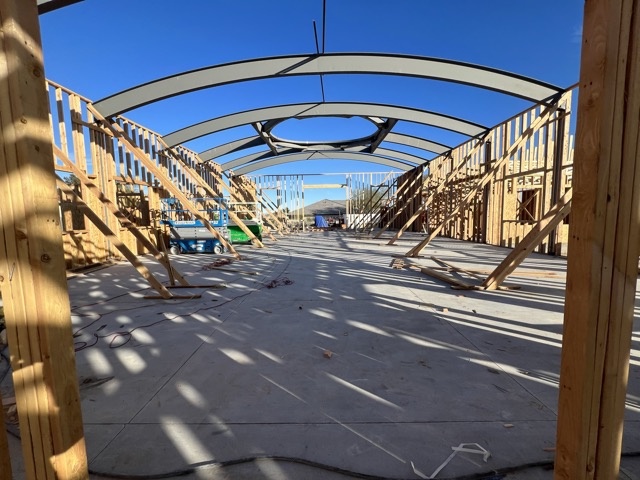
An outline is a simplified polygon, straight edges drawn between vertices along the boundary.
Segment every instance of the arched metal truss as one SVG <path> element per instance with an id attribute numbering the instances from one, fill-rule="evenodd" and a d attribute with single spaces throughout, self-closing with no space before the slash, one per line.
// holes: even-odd
<path id="1" fill-rule="evenodd" d="M 95 102 L 94 107 L 106 118 L 161 100 L 190 92 L 222 85 L 260 79 L 323 74 L 374 74 L 407 76 L 438 80 L 468 85 L 499 92 L 518 97 L 534 102 L 542 102 L 563 92 L 562 88 L 527 77 L 483 66 L 449 60 L 427 57 L 387 54 L 347 53 L 332 53 L 320 55 L 299 55 L 262 58 L 219 65 L 180 73 L 131 88 Z"/>
<path id="2" fill-rule="evenodd" d="M 228 154 L 244 150 L 249 148 L 266 145 L 265 141 L 259 136 L 249 137 L 236 140 L 204 151 L 199 154 L 200 159 L 204 161 L 211 161 Z M 384 140 L 385 142 L 408 146 L 430 153 L 434 153 L 439 155 L 451 150 L 450 146 L 445 145 L 409 135 L 391 132 L 387 134 Z"/>
<path id="3" fill-rule="evenodd" d="M 436 142 L 410 135 L 391 132 L 386 135 L 383 141 L 387 142 L 407 146 L 433 153 L 437 155 L 441 155 L 452 149 L 452 147 Z"/>
<path id="4" fill-rule="evenodd" d="M 339 151 L 321 152 L 300 152 L 292 154 L 274 156 L 263 161 L 253 162 L 246 165 L 233 172 L 236 175 L 245 175 L 254 171 L 272 166 L 294 162 L 307 161 L 334 160 L 352 160 L 375 163 L 406 171 L 411 170 L 414 166 L 389 158 L 367 153 L 355 152 L 343 152 Z"/>
<path id="5" fill-rule="evenodd" d="M 276 119 L 317 117 L 322 116 L 348 116 L 381 117 L 433 126 L 473 137 L 488 131 L 487 127 L 468 121 L 437 113 L 406 107 L 379 104 L 342 102 L 344 103 L 311 103 L 284 105 L 241 112 L 208 120 L 171 133 L 163 137 L 169 147 L 174 147 L 203 136 L 224 130 L 244 125 L 249 125 Z"/>
<path id="6" fill-rule="evenodd" d="M 37 0 L 38 12 L 39 14 L 43 14 L 61 8 L 68 6 L 72 4 L 80 2 L 84 0 Z"/>
<path id="7" fill-rule="evenodd" d="M 385 157 L 396 162 L 402 166 L 408 166 L 412 168 L 417 165 L 421 165 L 428 162 L 426 159 L 399 151 L 387 149 L 378 148 L 374 155 L 365 149 L 361 150 L 354 149 L 345 151 L 339 150 L 319 150 L 311 149 L 307 151 L 300 151 L 296 149 L 288 149 L 280 151 L 277 155 L 270 151 L 263 151 L 252 154 L 221 164 L 222 171 L 227 171 L 245 165 L 263 163 L 260 161 L 278 157 L 289 156 L 296 153 L 304 154 L 308 156 L 315 153 L 323 155 L 327 158 L 329 158 L 336 153 L 360 154 L 351 160 L 366 161 L 361 155 L 365 155 Z"/>
<path id="8" fill-rule="evenodd" d="M 252 123 L 259 136 L 241 139 L 200 153 L 203 160 L 212 160 L 226 154 L 261 145 L 268 145 L 271 152 L 262 152 L 237 159 L 224 165 L 239 165 L 242 159 L 249 163 L 266 156 L 279 157 L 291 152 L 307 155 L 309 151 L 342 153 L 356 156 L 360 160 L 367 155 L 388 153 L 393 157 L 417 164 L 425 162 L 423 158 L 378 147 L 382 141 L 409 146 L 438 154 L 446 153 L 449 147 L 425 139 L 391 132 L 397 121 L 401 120 L 438 127 L 473 137 L 486 132 L 487 128 L 474 123 L 441 114 L 397 106 L 353 103 L 324 103 L 291 105 L 241 112 L 209 120 L 171 133 L 163 138 L 172 147 L 215 132 Z M 363 74 L 408 76 L 463 84 L 503 93 L 538 103 L 552 100 L 563 92 L 562 88 L 527 77 L 483 66 L 437 58 L 394 54 L 332 53 L 261 58 L 207 67 L 177 74 L 140 85 L 95 102 L 93 106 L 106 118 L 158 101 L 190 92 L 222 85 L 262 79 L 324 74 Z M 290 118 L 305 118 L 318 116 L 360 116 L 369 120 L 378 117 L 377 131 L 368 137 L 340 142 L 311 142 L 284 140 L 270 133 L 275 125 Z M 45 13 L 83 0 L 37 0 L 39 12 Z M 255 164 L 266 164 L 266 160 Z"/>

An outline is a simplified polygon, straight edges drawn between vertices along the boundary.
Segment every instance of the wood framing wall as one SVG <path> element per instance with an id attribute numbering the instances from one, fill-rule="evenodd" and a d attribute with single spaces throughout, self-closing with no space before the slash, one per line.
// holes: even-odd
<path id="1" fill-rule="evenodd" d="M 572 91 L 568 91 L 556 102 L 549 105 L 538 105 L 498 125 L 481 138 L 475 138 L 432 160 L 423 183 L 414 181 L 422 176 L 422 166 L 402 175 L 393 204 L 383 213 L 383 218 L 390 220 L 389 229 L 421 231 L 424 221 L 430 233 L 438 229 L 441 236 L 513 248 L 530 232 L 571 186 L 573 151 L 570 123 L 572 108 Z M 566 251 L 568 224 L 560 224 L 538 248 L 538 252 L 562 254 Z M 489 178 L 488 174 L 495 169 L 495 174 Z"/>
<path id="2" fill-rule="evenodd" d="M 89 100 L 49 80 L 47 84 L 51 108 L 50 115 L 54 143 L 61 155 L 56 155 L 55 169 L 59 176 L 66 178 L 74 170 L 61 159 L 63 155 L 92 180 L 106 196 L 126 214 L 129 220 L 155 244 L 158 234 L 164 234 L 164 229 L 159 223 L 162 207 L 161 199 L 171 196 L 163 179 L 158 179 L 147 169 L 127 142 L 115 137 L 112 131 L 95 119 L 87 105 Z M 161 169 L 168 179 L 188 197 L 209 196 L 199 185 L 200 179 L 195 179 L 185 164 L 200 174 L 213 193 L 222 196 L 220 181 L 220 166 L 213 162 L 201 162 L 195 153 L 181 146 L 172 149 L 171 154 L 167 154 L 158 134 L 122 117 L 114 119 L 136 147 Z M 82 267 L 108 260 L 119 255 L 113 244 L 90 222 L 86 221 L 67 195 L 60 193 L 60 205 L 63 228 L 63 238 L 67 268 Z M 125 228 L 105 213 L 100 201 L 95 195 L 90 194 L 86 186 L 79 184 L 74 187 L 81 197 L 131 251 L 137 254 L 149 253 L 142 243 Z"/>
<path id="3" fill-rule="evenodd" d="M 424 167 L 418 167 L 408 172 L 404 173 L 397 178 L 396 182 L 399 187 L 394 196 L 391 197 L 391 201 L 386 203 L 381 207 L 380 226 L 388 225 L 388 228 L 396 230 L 402 229 L 407 224 L 406 231 L 418 232 L 422 231 L 426 223 L 426 215 L 418 215 L 415 220 L 411 220 L 413 216 L 417 213 L 425 199 L 426 190 L 424 175 L 426 171 Z"/>
<path id="4" fill-rule="evenodd" d="M 0 205 L 0 288 L 4 309 L 19 420 L 25 478 L 43 480 L 76 480 L 88 478 L 87 462 L 71 325 L 70 303 L 66 285 L 65 263 L 60 231 L 60 219 L 52 160 L 52 137 L 49 122 L 37 5 L 23 0 L 0 0 L 0 153 L 0 191 L 4 197 Z M 5 453 L 0 455 L 0 477 L 12 476 Z M 0 422 L 0 436 L 5 435 L 4 424 Z M 7 442 L 2 440 L 0 447 L 6 448 Z"/>

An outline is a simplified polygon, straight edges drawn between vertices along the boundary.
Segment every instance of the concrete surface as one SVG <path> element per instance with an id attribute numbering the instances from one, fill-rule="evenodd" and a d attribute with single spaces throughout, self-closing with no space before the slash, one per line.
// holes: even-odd
<path id="1" fill-rule="evenodd" d="M 520 270 L 550 273 L 550 277 L 512 276 L 508 281 L 522 290 L 492 292 L 458 291 L 413 269 L 391 269 L 392 254 L 402 254 L 424 237 L 408 233 L 394 246 L 386 246 L 384 240 L 358 239 L 344 231 L 291 235 L 261 250 L 246 245 L 237 248 L 246 258 L 217 270 L 205 268 L 219 257 L 208 255 L 172 256 L 173 263 L 194 284 L 224 284 L 227 288 L 174 290 L 179 293 L 202 293 L 201 299 L 160 301 L 141 298 L 150 291 L 132 267 L 123 263 L 69 280 L 87 446 L 92 472 L 135 476 L 198 469 L 184 478 L 217 479 L 338 479 L 350 477 L 313 466 L 270 459 L 224 467 L 210 466 L 218 462 L 269 456 L 291 457 L 381 478 L 418 478 L 410 464 L 428 476 L 462 443 L 477 443 L 492 453 L 486 464 L 479 455 L 459 454 L 435 478 L 452 478 L 539 462 L 553 462 L 564 291 L 565 260 L 533 254 Z M 432 255 L 464 268 L 491 269 L 509 252 L 505 249 L 437 238 L 416 262 L 433 267 Z M 633 351 L 623 451 L 640 452 L 640 406 L 638 352 Z M 508 474 L 508 480 L 552 479 L 551 470 L 534 467 Z M 634 457 L 623 460 L 622 480 L 640 478 L 640 462 Z M 144 262 L 165 281 L 162 269 L 148 257 Z M 221 270 L 226 268 L 250 271 L 258 275 Z"/>

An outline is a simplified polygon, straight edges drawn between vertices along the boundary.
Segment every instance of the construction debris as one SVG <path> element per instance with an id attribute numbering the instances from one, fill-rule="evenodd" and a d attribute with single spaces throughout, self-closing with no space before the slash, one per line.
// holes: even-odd
<path id="1" fill-rule="evenodd" d="M 405 265 L 405 263 L 404 259 L 396 258 L 393 260 L 392 261 L 390 266 L 394 269 L 403 269 Z"/>
<path id="2" fill-rule="evenodd" d="M 413 462 L 410 462 L 414 473 L 423 479 L 434 479 L 441 470 L 460 452 L 476 454 L 482 455 L 485 463 L 491 455 L 490 452 L 485 449 L 477 443 L 463 443 L 456 447 L 451 447 L 453 451 L 447 459 L 433 472 L 431 476 L 427 476 L 423 473 L 417 470 Z M 478 448 L 468 448 L 474 446 Z"/>
<path id="3" fill-rule="evenodd" d="M 266 287 L 270 289 L 285 285 L 290 285 L 294 283 L 295 282 L 291 280 L 286 277 L 284 277 L 273 280 L 266 285 Z"/>
<path id="4" fill-rule="evenodd" d="M 233 260 L 229 258 L 220 258 L 213 262 L 202 267 L 202 270 L 205 271 L 211 270 L 221 266 L 226 265 L 233 263 Z"/>

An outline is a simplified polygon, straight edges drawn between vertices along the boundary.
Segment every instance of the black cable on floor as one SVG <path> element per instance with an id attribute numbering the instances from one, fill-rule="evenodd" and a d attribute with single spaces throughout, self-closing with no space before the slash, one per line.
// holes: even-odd
<path id="1" fill-rule="evenodd" d="M 113 473 L 106 473 L 90 470 L 89 474 L 121 480 L 148 480 L 165 479 L 189 475 L 211 468 L 224 468 L 238 465 L 263 461 L 273 461 L 299 464 L 354 478 L 369 480 L 416 480 L 416 477 L 410 478 L 386 477 L 353 471 L 318 462 L 295 457 L 272 455 L 260 455 L 225 461 L 208 463 L 164 473 L 148 475 L 143 474 L 137 475 L 128 475 Z M 437 480 L 503 480 L 507 475 L 535 468 L 553 469 L 554 461 L 539 461 L 482 472 L 453 477 L 442 477 Z M 621 457 L 640 457 L 640 451 L 623 453 Z"/>
<path id="2" fill-rule="evenodd" d="M 159 474 L 124 475 L 120 474 L 106 473 L 90 470 L 89 474 L 121 480 L 152 480 L 173 478 L 192 474 L 213 468 L 224 468 L 244 464 L 265 461 L 274 461 L 298 464 L 354 478 L 366 480 L 415 480 L 416 476 L 412 478 L 387 477 L 362 473 L 318 462 L 295 457 L 271 455 L 263 455 L 242 458 L 226 461 L 216 462 Z M 499 470 L 487 472 L 439 479 L 437 480 L 502 480 L 507 473 L 503 473 Z M 509 473 L 519 470 L 544 466 L 553 466 L 553 462 L 537 462 L 517 467 L 508 467 Z"/>

